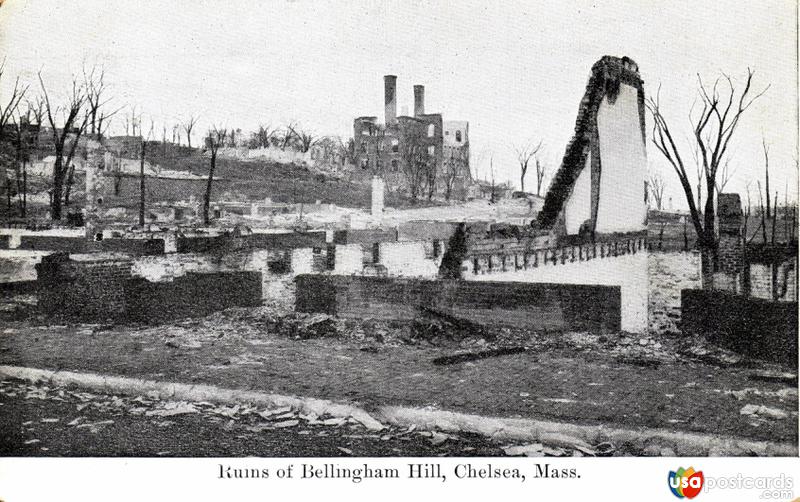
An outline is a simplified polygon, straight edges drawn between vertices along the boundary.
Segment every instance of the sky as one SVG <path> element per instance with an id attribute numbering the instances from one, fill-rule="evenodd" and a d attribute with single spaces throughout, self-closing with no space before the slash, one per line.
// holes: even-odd
<path id="1" fill-rule="evenodd" d="M 498 181 L 520 182 L 513 147 L 543 140 L 543 159 L 555 171 L 573 132 L 577 112 L 592 64 L 604 55 L 627 56 L 637 61 L 648 95 L 660 89 L 662 109 L 679 137 L 692 134 L 687 115 L 697 96 L 697 74 L 711 82 L 725 71 L 740 84 L 749 67 L 755 70 L 754 88 L 771 87 L 747 112 L 733 140 L 731 164 L 736 173 L 726 189 L 743 193 L 747 184 L 763 177 L 762 136 L 770 146 L 771 184 L 783 193 L 787 185 L 791 200 L 797 200 L 798 81 L 796 3 L 789 0 L 729 1 L 543 1 L 533 2 L 439 1 L 322 1 L 186 0 L 133 2 L 118 0 L 6 0 L 0 8 L 0 57 L 6 58 L 6 75 L 0 85 L 3 94 L 17 74 L 36 89 L 38 70 L 55 96 L 66 94 L 72 73 L 79 73 L 83 64 L 104 64 L 116 106 L 132 105 L 155 122 L 155 130 L 199 114 L 196 141 L 211 124 L 253 130 L 259 123 L 277 125 L 292 121 L 320 135 L 352 136 L 352 118 L 365 115 L 383 116 L 383 74 L 398 75 L 398 110 L 413 109 L 413 84 L 426 85 L 426 112 L 443 114 L 445 120 L 469 120 L 473 173 L 488 178 L 490 158 Z M 665 200 L 672 198 L 675 208 L 687 207 L 675 175 L 650 142 L 651 121 L 648 116 L 648 170 L 662 174 L 667 184 Z M 111 127 L 121 133 L 121 118 Z M 527 186 L 534 184 L 534 174 L 528 173 Z M 685 158 L 691 159 L 687 142 L 684 146 Z"/>

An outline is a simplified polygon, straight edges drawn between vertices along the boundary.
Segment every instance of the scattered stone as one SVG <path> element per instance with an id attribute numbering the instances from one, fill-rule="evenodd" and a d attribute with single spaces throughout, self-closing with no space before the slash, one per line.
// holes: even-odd
<path id="1" fill-rule="evenodd" d="M 544 456 L 543 449 L 543 445 L 540 443 L 530 443 L 532 444 L 504 447 L 503 450 L 507 456 L 515 456 L 538 457 Z"/>
<path id="2" fill-rule="evenodd" d="M 337 449 L 344 453 L 345 455 L 352 456 L 353 454 L 352 450 L 349 449 L 344 447 L 338 447 L 337 445 Z"/>
<path id="3" fill-rule="evenodd" d="M 432 445 L 437 446 L 442 444 L 447 441 L 451 437 L 449 435 L 433 431 L 431 434 L 430 441 Z"/>
<path id="4" fill-rule="evenodd" d="M 782 410 L 768 407 L 763 405 L 747 404 L 740 410 L 740 414 L 751 416 L 755 415 L 760 416 L 765 416 L 774 419 L 784 419 L 788 417 L 788 413 Z"/>
<path id="5" fill-rule="evenodd" d="M 300 423 L 299 420 L 288 420 L 284 421 L 278 422 L 274 424 L 274 427 L 279 428 L 284 428 L 297 426 Z"/>

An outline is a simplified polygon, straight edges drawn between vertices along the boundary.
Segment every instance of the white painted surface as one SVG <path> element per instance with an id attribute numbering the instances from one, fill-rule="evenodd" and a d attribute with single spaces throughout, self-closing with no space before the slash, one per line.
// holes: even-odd
<path id="1" fill-rule="evenodd" d="M 371 203 L 371 216 L 379 216 L 383 214 L 384 208 L 384 202 L 385 182 L 379 177 L 376 176 L 372 178 Z"/>
<path id="2" fill-rule="evenodd" d="M 437 260 L 426 258 L 425 243 L 420 241 L 405 241 L 401 242 L 385 242 L 379 244 L 379 263 L 386 267 L 387 273 L 394 276 L 436 278 L 438 274 L 438 265 Z"/>
<path id="3" fill-rule="evenodd" d="M 491 273 L 483 275 L 465 274 L 465 280 L 482 281 L 500 281 L 538 283 L 551 283 L 620 286 L 621 294 L 621 327 L 623 331 L 635 333 L 645 333 L 648 325 L 648 253 L 643 250 L 633 254 L 554 265 L 550 264 L 524 270 Z"/>
<path id="4" fill-rule="evenodd" d="M 646 154 L 639 119 L 637 90 L 632 86 L 621 84 L 619 93 L 613 105 L 605 97 L 600 104 L 597 117 L 602 169 L 600 183 L 599 200 L 596 231 L 601 233 L 637 231 L 645 229 L 646 206 L 644 200 L 644 185 L 647 168 Z"/>
<path id="5" fill-rule="evenodd" d="M 292 273 L 296 275 L 299 274 L 313 273 L 313 252 L 312 248 L 300 248 L 291 250 L 291 267 Z"/>
<path id="6" fill-rule="evenodd" d="M 581 225 L 587 220 L 591 218 L 591 153 L 586 158 L 586 163 L 574 185 L 572 192 L 566 202 L 564 212 L 567 233 L 570 235 L 578 234 Z"/>
<path id="7" fill-rule="evenodd" d="M 360 274 L 363 270 L 363 251 L 360 244 L 335 245 L 335 263 L 333 273 L 339 275 L 345 275 Z"/>
<path id="8" fill-rule="evenodd" d="M 41 262 L 41 258 L 53 253 L 49 251 L 20 250 L 14 249 L 12 250 L 0 250 L 0 283 L 26 281 L 31 281 L 36 280 L 37 276 L 35 265 Z"/>

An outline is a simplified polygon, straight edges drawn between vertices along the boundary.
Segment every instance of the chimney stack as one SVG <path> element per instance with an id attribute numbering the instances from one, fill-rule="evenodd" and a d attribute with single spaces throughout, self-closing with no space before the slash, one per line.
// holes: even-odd
<path id="1" fill-rule="evenodd" d="M 384 75 L 385 99 L 385 124 L 388 125 L 396 122 L 397 109 L 396 90 L 396 83 L 397 77 L 393 75 Z"/>
<path id="2" fill-rule="evenodd" d="M 424 115 L 424 85 L 414 85 L 414 116 L 416 117 Z"/>

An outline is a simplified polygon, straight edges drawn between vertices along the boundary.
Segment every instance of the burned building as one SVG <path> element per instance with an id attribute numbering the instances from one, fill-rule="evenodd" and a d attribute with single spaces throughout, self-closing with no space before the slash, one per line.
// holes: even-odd
<path id="1" fill-rule="evenodd" d="M 363 116 L 354 119 L 355 158 L 357 167 L 382 177 L 386 181 L 388 189 L 401 189 L 416 198 L 429 198 L 433 196 L 463 199 L 471 182 L 469 163 L 469 124 L 465 121 L 444 121 L 441 113 L 425 113 L 425 90 L 423 85 L 414 85 L 414 116 L 397 115 L 397 76 L 387 74 L 384 78 L 385 110 L 384 122 L 380 123 L 377 116 Z"/>

